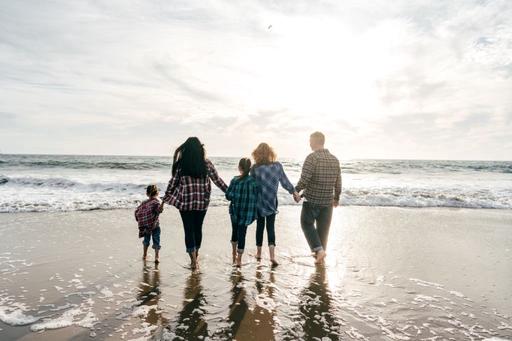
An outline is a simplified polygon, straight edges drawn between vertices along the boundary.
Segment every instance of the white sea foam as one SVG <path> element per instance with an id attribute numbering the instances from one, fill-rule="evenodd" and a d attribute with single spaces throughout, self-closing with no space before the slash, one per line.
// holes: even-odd
<path id="1" fill-rule="evenodd" d="M 45 319 L 41 322 L 31 325 L 30 329 L 33 331 L 38 331 L 50 329 L 57 329 L 66 327 L 74 325 L 86 328 L 92 328 L 97 320 L 96 316 L 90 311 L 84 311 L 82 307 L 67 310 L 60 316 L 56 318 L 49 318 Z M 78 319 L 76 318 L 82 316 Z"/>
<path id="2" fill-rule="evenodd" d="M 114 157 L 110 159 L 91 156 L 0 156 L 0 187 L 4 195 L 0 196 L 0 212 L 57 211 L 127 208 L 133 208 L 139 201 L 144 199 L 144 188 L 149 183 L 155 183 L 164 190 L 170 177 L 169 158 Z M 512 208 L 512 162 L 415 161 L 357 160 L 342 163 L 344 189 L 342 199 L 343 205 L 425 207 Z M 213 162 L 226 182 L 237 173 L 237 158 L 215 158 Z M 296 183 L 300 175 L 300 161 L 289 160 L 282 162 L 291 181 Z M 228 205 L 223 193 L 214 186 L 210 205 Z M 278 195 L 280 205 L 295 205 L 291 196 L 282 189 Z"/>
<path id="3" fill-rule="evenodd" d="M 0 306 L 0 321 L 9 325 L 14 326 L 19 326 L 28 325 L 33 323 L 39 320 L 39 317 L 35 317 L 30 315 L 25 315 L 25 312 L 21 309 L 17 308 L 13 308 L 2 306 Z"/>

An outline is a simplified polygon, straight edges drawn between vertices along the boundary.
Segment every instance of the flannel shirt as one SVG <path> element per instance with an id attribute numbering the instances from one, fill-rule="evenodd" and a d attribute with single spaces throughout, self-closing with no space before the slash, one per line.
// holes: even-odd
<path id="1" fill-rule="evenodd" d="M 196 178 L 189 176 L 185 176 L 181 175 L 181 169 L 177 168 L 175 176 L 173 176 L 169 182 L 163 201 L 170 205 L 175 206 L 178 210 L 183 211 L 199 210 L 204 211 L 208 209 L 211 191 L 211 184 L 210 179 L 214 182 L 216 186 L 226 193 L 227 186 L 219 176 L 215 168 L 210 160 L 206 159 L 207 173 L 207 177 L 203 178 Z"/>
<path id="2" fill-rule="evenodd" d="M 261 190 L 258 202 L 258 213 L 260 217 L 268 216 L 277 213 L 277 209 L 278 203 L 277 198 L 277 194 L 279 183 L 281 183 L 281 186 L 291 194 L 295 191 L 294 187 L 289 180 L 285 173 L 282 165 L 278 161 L 267 165 L 257 165 L 251 169 L 251 175 L 257 180 L 260 185 Z"/>
<path id="3" fill-rule="evenodd" d="M 295 189 L 299 192 L 304 189 L 303 195 L 306 199 L 310 203 L 322 206 L 328 206 L 333 204 L 333 201 L 339 202 L 341 191 L 341 171 L 340 164 L 337 158 L 326 149 L 321 149 L 308 155 L 303 165 L 300 179 Z"/>
<path id="4" fill-rule="evenodd" d="M 259 195 L 259 186 L 255 179 L 250 176 L 248 176 L 241 178 L 237 176 L 232 179 L 226 193 L 226 199 L 230 201 L 229 212 L 234 223 L 238 225 L 247 226 L 257 219 L 257 203 Z"/>
<path id="5" fill-rule="evenodd" d="M 135 218 L 138 223 L 139 231 L 139 238 L 141 238 L 146 234 L 151 232 L 155 228 L 159 226 L 159 216 L 160 212 L 159 210 L 160 204 L 160 200 L 157 198 L 152 198 L 143 202 L 136 208 L 135 213 Z"/>

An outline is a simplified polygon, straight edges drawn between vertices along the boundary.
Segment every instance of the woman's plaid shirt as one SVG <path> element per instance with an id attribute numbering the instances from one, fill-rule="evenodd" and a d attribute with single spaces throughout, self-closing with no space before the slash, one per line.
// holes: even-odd
<path id="1" fill-rule="evenodd" d="M 250 176 L 248 176 L 241 178 L 237 176 L 233 178 L 226 192 L 226 199 L 230 201 L 229 212 L 234 223 L 238 225 L 249 226 L 257 217 L 257 205 L 259 193 L 259 186 L 255 179 Z"/>
<path id="2" fill-rule="evenodd" d="M 215 168 L 210 160 L 206 159 L 207 173 L 207 177 L 203 178 L 196 178 L 189 176 L 184 176 L 180 174 L 181 170 L 177 169 L 175 176 L 173 176 L 169 182 L 163 201 L 168 204 L 175 206 L 178 210 L 183 211 L 199 210 L 202 211 L 207 210 L 210 201 L 211 187 L 210 178 L 213 183 L 224 192 L 226 192 L 227 186 L 219 176 Z"/>
<path id="3" fill-rule="evenodd" d="M 303 194 L 307 201 L 313 204 L 324 206 L 332 205 L 334 201 L 339 202 L 341 191 L 341 171 L 340 164 L 337 158 L 326 149 L 321 149 L 308 155 L 303 165 L 301 177 L 295 189 L 298 192 L 305 190 Z"/>
<path id="4" fill-rule="evenodd" d="M 288 192 L 291 194 L 294 192 L 294 187 L 287 177 L 282 165 L 278 162 L 274 162 L 267 165 L 257 165 L 252 168 L 251 175 L 259 182 L 261 189 L 261 194 L 258 201 L 258 210 L 259 216 L 264 217 L 277 213 L 277 205 L 278 207 L 277 195 L 279 184 Z"/>

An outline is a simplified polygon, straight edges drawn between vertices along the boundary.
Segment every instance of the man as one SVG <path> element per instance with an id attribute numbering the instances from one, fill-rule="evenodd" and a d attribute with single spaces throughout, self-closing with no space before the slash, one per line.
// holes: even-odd
<path id="1" fill-rule="evenodd" d="M 325 136 L 320 132 L 316 132 L 310 135 L 310 146 L 313 152 L 307 156 L 303 165 L 301 177 L 295 189 L 299 193 L 304 189 L 303 195 L 294 195 L 295 201 L 299 202 L 302 197 L 306 198 L 302 206 L 301 217 L 301 225 L 305 236 L 311 249 L 316 255 L 316 263 L 322 262 L 326 255 L 325 251 L 327 245 L 328 235 L 332 217 L 333 207 L 337 207 L 339 203 L 341 191 L 341 173 L 340 164 L 337 158 L 324 148 L 325 140 Z"/>

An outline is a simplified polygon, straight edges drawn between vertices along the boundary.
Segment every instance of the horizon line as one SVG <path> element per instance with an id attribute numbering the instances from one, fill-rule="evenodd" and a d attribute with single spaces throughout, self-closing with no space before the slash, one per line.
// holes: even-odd
<path id="1" fill-rule="evenodd" d="M 8 153 L 0 152 L 0 156 L 3 155 L 24 155 L 47 156 L 103 156 L 126 157 L 169 157 L 173 158 L 171 154 L 167 155 L 154 155 L 148 154 L 144 155 L 136 154 L 85 154 L 77 153 L 79 154 L 56 153 Z M 340 160 L 350 161 L 363 160 L 378 160 L 401 161 L 463 161 L 490 162 L 494 161 L 501 162 L 512 162 L 512 160 L 500 159 L 441 159 L 419 158 L 415 159 L 401 158 L 354 158 L 346 159 L 340 158 Z M 236 158 L 244 156 L 242 155 L 237 156 L 215 155 L 210 155 L 207 157 L 218 158 Z M 297 159 L 296 157 L 282 156 L 281 159 Z"/>

